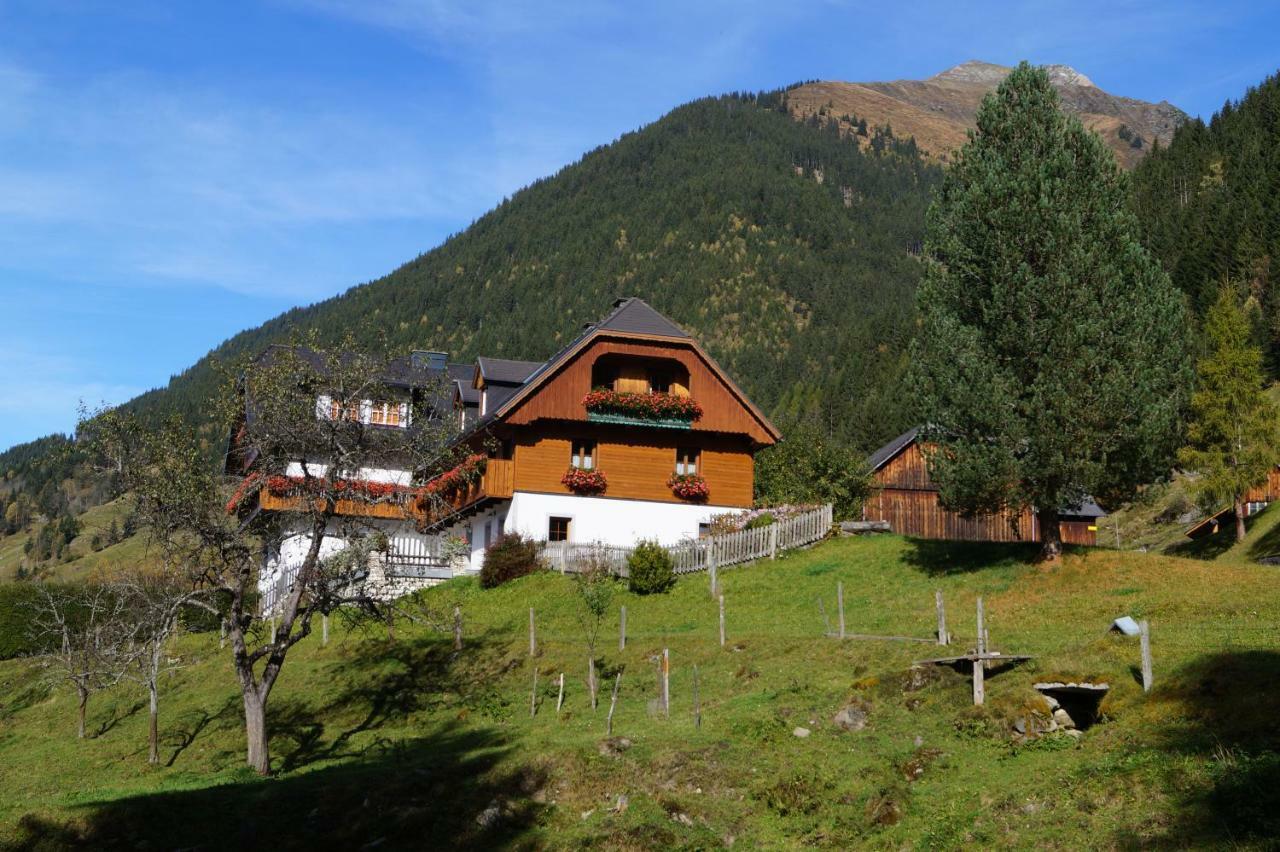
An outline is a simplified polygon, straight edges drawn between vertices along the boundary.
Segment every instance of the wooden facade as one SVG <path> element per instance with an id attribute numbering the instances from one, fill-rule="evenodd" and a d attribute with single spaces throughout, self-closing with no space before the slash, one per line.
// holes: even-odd
<path id="1" fill-rule="evenodd" d="M 1280 499 L 1280 465 L 1272 467 L 1268 474 L 1266 482 L 1252 488 L 1245 494 L 1246 517 L 1256 514 L 1272 502 Z M 1228 505 L 1196 522 L 1184 534 L 1189 538 L 1196 539 L 1215 534 L 1228 522 L 1234 523 L 1235 507 Z"/>
<path id="2" fill-rule="evenodd" d="M 1034 513 L 1027 509 L 1015 513 L 1010 511 L 968 518 L 941 506 L 938 490 L 929 477 L 925 455 L 918 441 L 912 440 L 873 470 L 876 491 L 864 505 L 863 520 L 886 521 L 895 533 L 923 538 L 970 541 L 1025 542 L 1040 541 L 1039 529 Z M 1097 536 L 1095 519 L 1061 517 L 1060 529 L 1063 542 L 1071 544 L 1095 545 Z"/>
<path id="3" fill-rule="evenodd" d="M 589 423 L 543 423 L 518 432 L 515 439 L 515 490 L 566 495 L 572 492 L 560 482 L 570 465 L 574 440 L 595 441 L 594 468 L 604 474 L 608 487 L 600 497 L 677 503 L 682 502 L 665 483 L 675 470 L 677 449 L 694 447 L 699 453 L 698 469 L 710 488 L 709 503 L 720 506 L 747 507 L 752 506 L 754 461 L 749 442 L 742 436 L 708 434 L 695 430 L 678 430 Z"/>
<path id="4" fill-rule="evenodd" d="M 745 435 L 759 448 L 776 442 L 777 435 L 770 424 L 723 375 L 691 340 L 682 340 L 601 334 L 589 338 L 529 387 L 527 394 L 513 400 L 503 415 L 503 422 L 512 426 L 523 426 L 541 420 L 587 421 L 586 412 L 582 404 L 583 397 L 592 389 L 596 362 L 603 358 L 643 361 L 668 361 L 678 365 L 689 376 L 687 389 L 681 385 L 675 392 L 689 395 L 700 404 L 704 412 L 702 418 L 691 426 L 690 431 Z"/>

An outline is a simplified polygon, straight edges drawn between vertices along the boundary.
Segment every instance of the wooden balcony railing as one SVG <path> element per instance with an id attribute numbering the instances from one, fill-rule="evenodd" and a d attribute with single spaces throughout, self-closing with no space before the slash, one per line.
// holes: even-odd
<path id="1" fill-rule="evenodd" d="M 464 488 L 456 491 L 442 500 L 420 501 L 415 508 L 417 512 L 426 524 L 435 524 L 483 500 L 511 498 L 514 490 L 514 462 L 510 460 L 488 459 L 482 476 Z"/>
<path id="2" fill-rule="evenodd" d="M 407 493 L 404 501 L 373 501 L 357 499 L 338 499 L 335 504 L 335 515 L 401 520 L 411 516 Z M 264 488 L 259 493 L 259 507 L 265 511 L 307 511 L 308 507 L 306 502 L 309 498 L 303 495 L 274 495 Z"/>

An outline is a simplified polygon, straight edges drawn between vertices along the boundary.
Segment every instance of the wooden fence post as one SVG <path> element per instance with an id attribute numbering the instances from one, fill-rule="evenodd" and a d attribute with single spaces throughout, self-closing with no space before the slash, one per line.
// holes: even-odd
<path id="1" fill-rule="evenodd" d="M 778 524 L 776 523 L 769 525 L 769 537 L 770 559 L 775 560 L 777 555 L 778 541 Z"/>
<path id="2" fill-rule="evenodd" d="M 695 729 L 700 729 L 701 715 L 700 708 L 699 687 L 698 668 L 694 664 L 693 671 L 693 694 L 695 725 Z"/>
<path id="3" fill-rule="evenodd" d="M 596 674 L 594 657 L 589 657 L 588 666 L 588 683 L 591 701 L 591 705 L 593 710 L 597 709 L 597 697 Z"/>
<path id="4" fill-rule="evenodd" d="M 327 613 L 322 613 L 322 617 L 321 622 L 322 626 L 321 637 L 322 647 L 327 646 L 329 639 L 329 619 Z"/>
<path id="5" fill-rule="evenodd" d="M 271 644 L 275 644 L 277 640 L 277 622 L 276 617 L 273 613 L 271 619 L 270 640 Z"/>
<path id="6" fill-rule="evenodd" d="M 625 605 L 622 605 L 620 612 L 620 623 L 619 646 L 619 651 L 624 651 L 626 646 L 626 624 L 627 610 Z"/>
<path id="7" fill-rule="evenodd" d="M 561 711 L 564 694 L 564 673 L 562 672 L 559 677 L 559 688 L 556 708 L 557 716 Z"/>
<path id="8" fill-rule="evenodd" d="M 1151 652 L 1149 622 L 1144 619 L 1140 624 L 1141 672 L 1144 692 L 1149 692 L 1153 684 L 1152 657 Z"/>
<path id="9" fill-rule="evenodd" d="M 460 651 L 462 648 L 462 638 L 463 626 L 462 615 L 460 605 L 455 605 L 454 610 L 453 630 L 454 646 L 455 651 Z"/>
<path id="10" fill-rule="evenodd" d="M 530 608 L 529 613 L 529 656 L 532 657 L 536 656 L 536 643 L 535 620 L 535 615 L 534 608 Z"/>
<path id="11" fill-rule="evenodd" d="M 938 627 L 937 628 L 937 641 L 939 645 L 947 645 L 948 641 L 943 593 L 941 590 L 936 590 L 935 597 Z"/>
<path id="12" fill-rule="evenodd" d="M 669 717 L 669 703 L 670 699 L 669 682 L 669 652 L 667 648 L 663 649 L 661 664 L 662 680 L 663 708 L 664 716 Z"/>
<path id="13" fill-rule="evenodd" d="M 708 566 L 710 582 L 710 592 L 713 597 L 717 594 L 717 565 L 715 553 L 715 545 L 713 539 L 708 545 Z"/>
<path id="14" fill-rule="evenodd" d="M 615 676 L 615 684 L 612 695 L 610 707 L 607 719 L 607 735 L 612 737 L 612 721 L 618 697 L 621 672 Z"/>
<path id="15" fill-rule="evenodd" d="M 726 639 L 725 604 L 725 599 L 723 593 L 718 598 L 719 606 L 719 636 L 720 646 L 724 647 Z"/>
<path id="16" fill-rule="evenodd" d="M 538 673 L 536 661 L 532 663 L 533 673 L 533 684 L 531 694 L 531 706 L 530 713 L 531 717 L 536 716 L 537 702 L 537 677 Z"/>
<path id="17" fill-rule="evenodd" d="M 976 604 L 977 632 L 977 639 L 976 650 L 979 655 L 986 653 L 986 634 L 984 614 L 984 605 L 982 597 L 978 596 Z"/>
<path id="18" fill-rule="evenodd" d="M 842 582 L 837 582 L 837 588 L 838 610 L 838 624 L 839 638 L 843 640 L 846 634 L 846 630 L 844 610 L 843 591 Z"/>
<path id="19" fill-rule="evenodd" d="M 985 701 L 985 662 L 983 658 L 985 654 L 985 639 L 984 610 L 982 597 L 978 596 L 976 605 L 978 637 L 975 658 L 973 662 L 973 701 L 975 706 L 983 705 Z"/>

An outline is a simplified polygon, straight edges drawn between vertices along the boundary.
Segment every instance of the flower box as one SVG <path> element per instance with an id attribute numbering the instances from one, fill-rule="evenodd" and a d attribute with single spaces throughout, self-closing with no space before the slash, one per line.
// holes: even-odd
<path id="1" fill-rule="evenodd" d="M 419 497 L 432 496 L 447 499 L 454 494 L 467 488 L 481 477 L 487 464 L 487 457 L 482 454 L 473 454 L 450 470 L 432 479 L 417 491 Z"/>
<path id="2" fill-rule="evenodd" d="M 583 404 L 587 411 L 589 421 L 661 426 L 668 428 L 687 428 L 702 417 L 702 407 L 693 398 L 667 393 L 645 393 L 616 391 L 605 388 L 595 388 L 583 397 Z"/>
<path id="3" fill-rule="evenodd" d="M 705 478 L 698 474 L 673 474 L 667 481 L 668 486 L 676 496 L 682 499 L 696 502 L 705 501 L 709 496 L 709 488 Z"/>
<path id="4" fill-rule="evenodd" d="M 604 492 L 608 486 L 605 475 L 600 470 L 570 467 L 561 480 L 562 484 L 574 492 L 580 494 L 598 494 Z"/>

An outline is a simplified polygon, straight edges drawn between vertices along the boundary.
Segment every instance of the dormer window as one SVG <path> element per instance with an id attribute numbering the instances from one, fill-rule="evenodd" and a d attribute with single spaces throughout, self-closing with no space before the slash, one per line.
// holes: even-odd
<path id="1" fill-rule="evenodd" d="M 329 420 L 342 420 L 382 426 L 404 427 L 408 425 L 410 414 L 407 404 L 387 401 L 353 400 L 345 400 L 330 399 L 326 408 Z"/>

